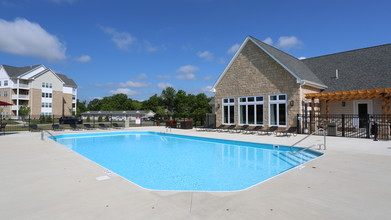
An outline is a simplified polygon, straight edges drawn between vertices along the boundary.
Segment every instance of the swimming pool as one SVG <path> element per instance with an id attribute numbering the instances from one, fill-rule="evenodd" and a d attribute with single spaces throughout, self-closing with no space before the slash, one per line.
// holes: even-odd
<path id="1" fill-rule="evenodd" d="M 294 167 L 320 156 L 318 152 L 307 150 L 296 154 L 292 154 L 289 147 L 255 143 L 225 140 L 150 132 L 112 132 L 108 133 L 98 133 L 63 135 L 56 136 L 58 142 L 65 146 L 136 184 L 144 188 L 155 190 L 204 191 L 234 191 L 248 188 Z M 300 149 L 295 147 L 295 151 Z"/>

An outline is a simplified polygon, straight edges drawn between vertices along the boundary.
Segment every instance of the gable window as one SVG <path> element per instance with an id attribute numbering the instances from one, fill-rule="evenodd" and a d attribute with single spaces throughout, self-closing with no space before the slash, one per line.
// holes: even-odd
<path id="1" fill-rule="evenodd" d="M 233 98 L 223 98 L 223 105 L 222 103 L 223 109 L 223 124 L 234 124 L 234 120 L 235 104 L 235 99 Z"/>
<path id="2" fill-rule="evenodd" d="M 287 99 L 286 94 L 280 94 L 278 95 L 270 95 L 269 98 L 269 124 L 272 126 L 286 126 L 287 124 L 287 108 L 286 101 Z"/>
<path id="3" fill-rule="evenodd" d="M 8 86 L 8 80 L 4 80 L 4 86 Z"/>
<path id="4" fill-rule="evenodd" d="M 264 101 L 263 96 L 250 96 L 248 97 L 240 97 L 239 100 L 239 124 L 244 125 L 263 125 L 263 107 Z"/>

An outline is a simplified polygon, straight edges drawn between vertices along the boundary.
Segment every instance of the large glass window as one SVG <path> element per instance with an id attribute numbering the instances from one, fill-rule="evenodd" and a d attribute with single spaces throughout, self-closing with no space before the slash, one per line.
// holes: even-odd
<path id="1" fill-rule="evenodd" d="M 239 124 L 244 125 L 263 125 L 263 106 L 264 102 L 263 100 L 263 96 L 251 96 L 247 97 L 240 97 L 239 100 Z"/>
<path id="2" fill-rule="evenodd" d="M 233 98 L 223 98 L 223 111 L 222 109 L 223 115 L 223 124 L 233 124 L 236 122 L 234 122 L 235 104 L 235 99 Z"/>
<path id="3" fill-rule="evenodd" d="M 287 113 L 286 100 L 286 96 L 285 94 L 281 94 L 279 95 L 270 95 L 269 98 L 269 117 L 269 121 L 270 125 L 275 126 L 286 126 L 287 124 Z"/>

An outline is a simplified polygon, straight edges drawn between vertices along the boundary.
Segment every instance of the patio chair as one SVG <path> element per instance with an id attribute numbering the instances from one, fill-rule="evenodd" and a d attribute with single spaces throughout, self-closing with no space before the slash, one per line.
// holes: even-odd
<path id="1" fill-rule="evenodd" d="M 228 132 L 236 127 L 236 125 L 231 125 L 227 127 L 226 127 L 221 130 L 221 132 Z"/>
<path id="2" fill-rule="evenodd" d="M 106 126 L 106 124 L 102 123 L 101 123 L 98 124 L 101 129 L 107 129 L 110 127 Z"/>
<path id="3" fill-rule="evenodd" d="M 8 123 L 2 123 L 4 124 L 0 124 L 0 132 L 3 131 L 4 136 L 5 134 L 5 128 L 7 124 Z"/>
<path id="4" fill-rule="evenodd" d="M 215 131 L 219 132 L 227 126 L 224 125 L 220 125 L 214 129 L 210 129 L 206 131 Z"/>
<path id="5" fill-rule="evenodd" d="M 232 128 L 234 129 L 229 130 L 230 133 L 240 133 L 245 131 L 249 126 L 250 125 L 243 125 L 243 126 Z"/>
<path id="6" fill-rule="evenodd" d="M 59 131 L 64 130 L 63 127 L 62 127 L 58 124 L 52 124 L 52 127 L 53 131 Z"/>
<path id="7" fill-rule="evenodd" d="M 248 127 L 244 132 L 243 130 L 243 134 L 254 134 L 261 130 L 263 127 L 264 126 L 256 126 L 254 127 Z"/>
<path id="8" fill-rule="evenodd" d="M 81 128 L 76 124 L 69 124 L 72 130 L 80 130 Z"/>
<path id="9" fill-rule="evenodd" d="M 92 125 L 87 123 L 88 124 L 84 124 L 84 127 L 88 130 L 93 130 L 94 128 Z"/>
<path id="10" fill-rule="evenodd" d="M 276 131 L 276 136 L 292 136 L 290 135 L 296 136 L 297 134 L 297 127 L 290 127 L 289 129 L 278 131 Z"/>
<path id="11" fill-rule="evenodd" d="M 38 126 L 37 124 L 30 124 L 30 126 L 29 127 L 31 132 L 39 132 L 41 130 Z"/>
<path id="12" fill-rule="evenodd" d="M 112 123 L 113 127 L 116 129 L 121 129 L 124 128 L 117 123 Z"/>
<path id="13" fill-rule="evenodd" d="M 258 131 L 258 135 L 269 135 L 276 131 L 278 128 L 277 126 L 272 126 L 264 129 L 262 129 Z"/>

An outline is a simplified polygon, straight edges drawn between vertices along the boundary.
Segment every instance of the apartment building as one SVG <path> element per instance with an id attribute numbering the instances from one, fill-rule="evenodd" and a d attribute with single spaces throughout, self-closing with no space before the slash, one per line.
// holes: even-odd
<path id="1" fill-rule="evenodd" d="M 57 73 L 43 65 L 39 65 L 20 67 L 15 67 L 7 65 L 0 65 L 0 100 L 5 102 L 12 103 L 13 106 L 1 107 L 1 115 L 4 117 L 15 118 L 19 117 L 19 111 L 20 107 L 25 105 L 31 108 L 30 114 L 35 116 L 42 115 L 48 116 L 52 115 L 59 116 L 64 116 L 71 115 L 76 111 L 77 89 L 76 83 L 65 75 Z"/>

